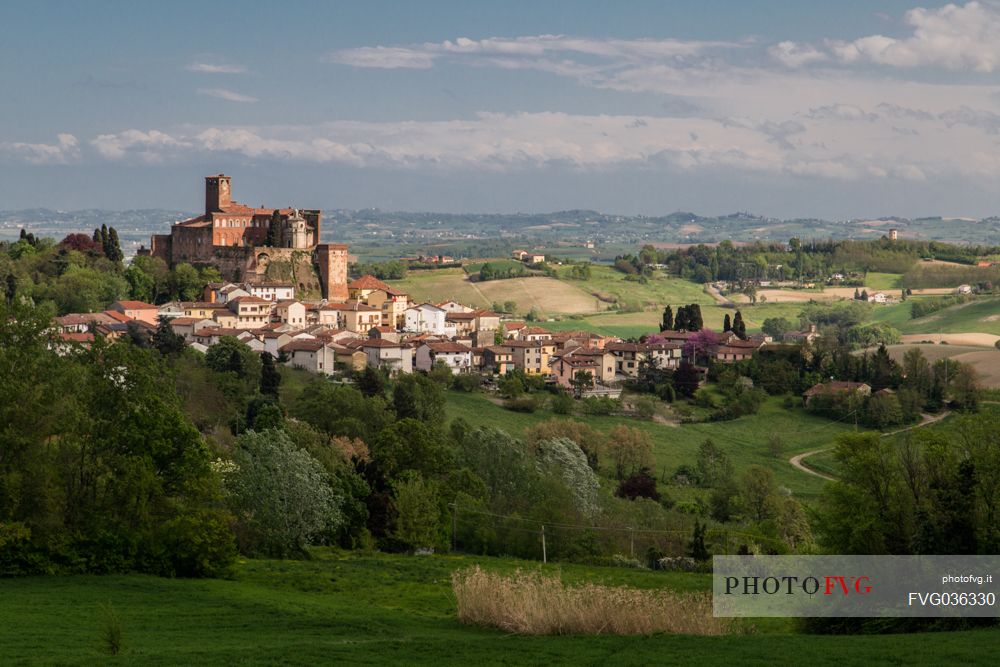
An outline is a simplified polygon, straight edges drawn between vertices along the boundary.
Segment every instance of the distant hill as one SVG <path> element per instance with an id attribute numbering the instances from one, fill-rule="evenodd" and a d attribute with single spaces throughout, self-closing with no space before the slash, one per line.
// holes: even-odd
<path id="1" fill-rule="evenodd" d="M 730 241 L 786 241 L 792 237 L 811 239 L 877 239 L 895 227 L 901 238 L 966 243 L 995 243 L 1000 236 L 1000 216 L 981 219 L 962 217 L 928 217 L 911 219 L 892 216 L 839 221 L 810 218 L 781 219 L 740 212 L 719 216 L 707 216 L 680 211 L 661 216 L 617 215 L 588 210 L 571 210 L 543 213 L 481 214 L 471 213 L 394 212 L 377 209 L 332 209 L 324 212 L 323 241 L 399 244 L 445 243 L 478 239 L 513 242 L 530 239 L 542 242 L 591 241 L 607 245 L 630 245 L 648 242 L 691 243 Z M 72 232 L 88 233 L 103 223 L 117 227 L 124 244 L 131 248 L 147 242 L 151 233 L 164 233 L 172 222 L 192 216 L 191 211 L 148 209 L 118 211 L 94 209 L 65 211 L 42 208 L 0 212 L 0 239 L 16 237 L 21 227 L 45 236 L 60 237 Z"/>

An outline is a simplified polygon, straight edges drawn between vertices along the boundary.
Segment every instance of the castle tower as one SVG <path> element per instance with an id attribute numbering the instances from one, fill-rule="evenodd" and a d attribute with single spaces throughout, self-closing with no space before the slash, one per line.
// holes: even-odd
<path id="1" fill-rule="evenodd" d="M 334 302 L 345 302 L 349 296 L 347 284 L 348 266 L 348 246 L 344 244 L 322 244 L 316 246 L 315 256 L 321 280 L 321 288 L 324 298 Z"/>
<path id="2" fill-rule="evenodd" d="M 206 184 L 205 191 L 205 210 L 206 214 L 220 211 L 231 205 L 232 201 L 231 196 L 231 178 L 222 174 L 205 177 Z"/>
<path id="3" fill-rule="evenodd" d="M 890 241 L 896 241 L 898 238 L 898 230 L 894 228 L 888 230 L 888 237 Z"/>
<path id="4" fill-rule="evenodd" d="M 311 246 L 311 234 L 306 221 L 301 215 L 296 208 L 286 222 L 288 232 L 289 246 L 294 249 L 304 249 Z"/>

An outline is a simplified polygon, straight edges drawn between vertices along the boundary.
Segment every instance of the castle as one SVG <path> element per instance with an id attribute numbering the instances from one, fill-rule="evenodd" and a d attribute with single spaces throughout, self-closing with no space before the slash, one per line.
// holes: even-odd
<path id="1" fill-rule="evenodd" d="M 343 301 L 348 298 L 347 281 L 348 250 L 345 244 L 320 244 L 321 210 L 255 208 L 233 201 L 231 193 L 231 177 L 219 174 L 205 177 L 205 214 L 173 224 L 169 235 L 152 235 L 150 249 L 142 249 L 139 253 L 161 258 L 171 267 L 183 261 L 198 266 L 215 266 L 226 280 L 240 280 L 250 282 L 279 281 L 290 282 L 303 293 L 318 291 L 329 301 Z"/>

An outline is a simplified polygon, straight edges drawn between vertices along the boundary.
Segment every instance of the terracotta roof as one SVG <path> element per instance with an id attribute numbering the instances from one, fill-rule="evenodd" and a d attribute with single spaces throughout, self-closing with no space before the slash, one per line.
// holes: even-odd
<path id="1" fill-rule="evenodd" d="M 636 353 L 645 351 L 648 348 L 644 345 L 636 343 L 622 342 L 615 342 L 606 344 L 605 349 L 610 352 L 634 352 Z"/>
<path id="2" fill-rule="evenodd" d="M 428 342 L 424 344 L 434 352 L 443 353 L 464 353 L 471 352 L 470 348 L 461 344 L 453 342 Z"/>
<path id="3" fill-rule="evenodd" d="M 101 313 L 114 320 L 122 323 L 132 321 L 132 318 L 129 317 L 120 312 L 108 310 Z"/>
<path id="4" fill-rule="evenodd" d="M 526 324 L 523 322 L 503 322 L 504 326 L 506 330 L 510 331 L 511 330 L 519 330 L 525 328 Z"/>
<path id="5" fill-rule="evenodd" d="M 235 303 L 239 304 L 244 303 L 269 304 L 272 302 L 256 296 L 240 296 L 235 298 L 228 301 L 228 303 Z"/>
<path id="6" fill-rule="evenodd" d="M 819 383 L 804 392 L 804 396 L 809 397 L 821 394 L 830 393 L 840 393 L 856 391 L 868 385 L 865 383 L 849 381 L 839 381 L 835 380 L 827 383 Z"/>
<path id="7" fill-rule="evenodd" d="M 368 274 L 361 277 L 347 284 L 349 289 L 357 289 L 362 290 L 367 289 L 376 290 L 383 290 L 388 291 L 394 289 L 386 283 L 378 279 L 372 275 Z"/>
<path id="8" fill-rule="evenodd" d="M 313 339 L 296 339 L 280 347 L 279 350 L 286 352 L 305 351 L 316 352 L 328 344 L 324 341 Z"/>
<path id="9" fill-rule="evenodd" d="M 202 321 L 203 318 L 191 317 L 178 317 L 171 320 L 170 323 L 172 325 L 188 325 L 193 324 L 197 322 Z"/>
<path id="10" fill-rule="evenodd" d="M 471 321 L 477 318 L 476 312 L 448 312 L 445 317 L 446 321 Z"/>
<path id="11" fill-rule="evenodd" d="M 89 343 L 94 341 L 94 337 L 92 333 L 86 332 L 84 333 L 60 333 L 59 338 L 65 342 L 84 343 Z"/>
<path id="12" fill-rule="evenodd" d="M 120 300 L 113 303 L 112 307 L 117 305 L 124 309 L 135 310 L 146 310 L 150 309 L 157 310 L 157 306 L 140 301 L 128 300 Z"/>
<path id="13" fill-rule="evenodd" d="M 384 339 L 367 339 L 362 343 L 362 347 L 367 348 L 371 347 L 386 348 L 401 348 L 405 346 L 401 343 L 394 342 Z"/>

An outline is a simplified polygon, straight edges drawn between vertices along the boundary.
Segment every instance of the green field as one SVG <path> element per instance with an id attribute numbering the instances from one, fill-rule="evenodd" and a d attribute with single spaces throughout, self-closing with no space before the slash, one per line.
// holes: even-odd
<path id="1" fill-rule="evenodd" d="M 623 423 L 646 431 L 653 441 L 658 476 L 665 472 L 669 476 L 680 464 L 695 465 L 697 458 L 697 449 L 704 440 L 710 438 L 729 455 L 738 472 L 753 464 L 765 466 L 774 472 L 777 482 L 804 500 L 816 498 L 825 483 L 822 479 L 795 470 L 788 462 L 788 458 L 795 454 L 832 445 L 837 434 L 850 430 L 853 426 L 814 416 L 799 408 L 785 409 L 780 398 L 769 398 L 757 415 L 724 422 L 674 425 L 630 419 Z M 527 427 L 558 416 L 544 409 L 530 414 L 509 411 L 490 401 L 484 394 L 449 392 L 447 410 L 450 418 L 461 417 L 471 424 L 479 426 L 499 426 L 519 437 Z M 574 416 L 603 433 L 624 422 L 620 417 Z M 780 456 L 776 457 L 769 452 L 768 441 L 773 433 L 782 438 L 784 447 Z M 667 486 L 668 493 L 676 495 L 679 490 Z"/>
<path id="2" fill-rule="evenodd" d="M 949 307 L 921 318 L 909 320 L 900 327 L 903 333 L 957 333 L 974 332 L 1000 335 L 1000 298 L 979 298 L 970 302 Z"/>
<path id="3" fill-rule="evenodd" d="M 890 273 L 868 272 L 865 277 L 865 284 L 869 291 L 874 290 L 882 291 L 893 290 L 897 290 L 901 288 L 901 282 L 902 274 Z"/>
<path id="4" fill-rule="evenodd" d="M 476 563 L 491 571 L 540 568 L 540 564 L 471 556 L 401 556 L 337 552 L 319 548 L 310 561 L 240 561 L 231 580 L 184 580 L 135 575 L 19 578 L 4 580 L 0 619 L 0 664 L 267 665 L 271 664 L 432 665 L 685 664 L 775 665 L 800 663 L 804 658 L 814 665 L 972 664 L 1000 648 L 1000 630 L 879 636 L 815 636 L 792 634 L 793 622 L 774 618 L 759 623 L 755 634 L 714 637 L 659 635 L 649 637 L 577 636 L 529 637 L 458 624 L 450 588 L 450 572 Z M 708 575 L 674 574 L 565 564 L 544 567 L 567 581 L 681 590 L 709 590 Z M 125 650 L 113 659 L 101 650 L 102 606 L 110 604 L 122 622 Z"/>

